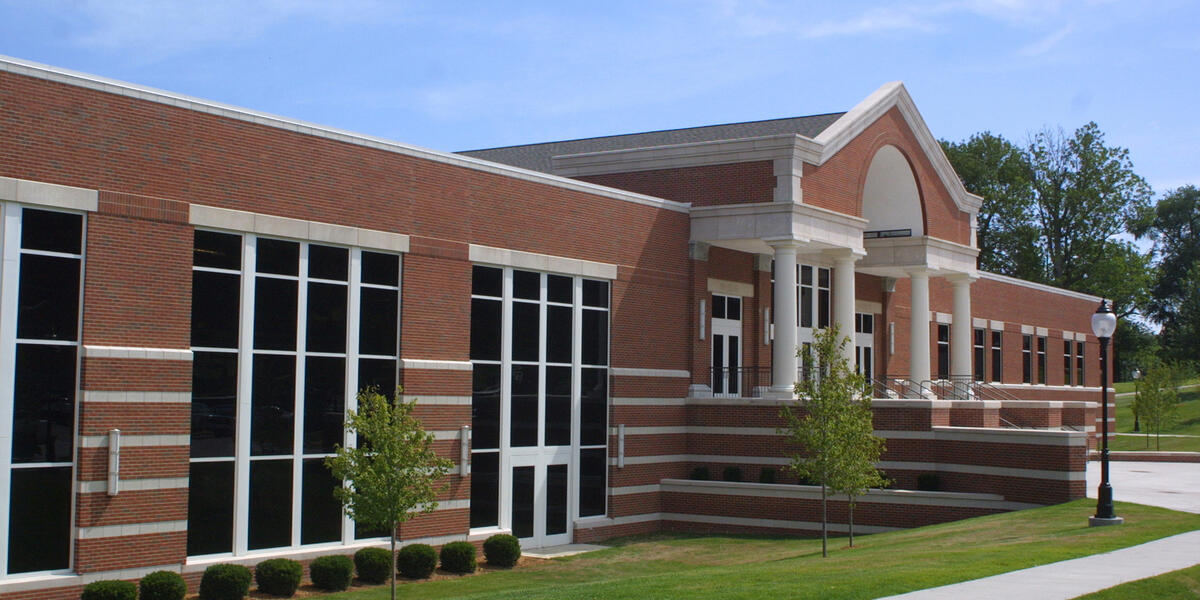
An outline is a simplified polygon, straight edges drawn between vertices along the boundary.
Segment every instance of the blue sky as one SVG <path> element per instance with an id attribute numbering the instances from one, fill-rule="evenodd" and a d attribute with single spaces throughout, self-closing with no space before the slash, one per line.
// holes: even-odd
<path id="1" fill-rule="evenodd" d="M 457 150 L 848 110 L 884 82 L 903 80 L 935 136 L 958 141 L 985 129 L 1019 142 L 1044 126 L 1072 129 L 1094 119 L 1111 143 L 1129 148 L 1136 170 L 1159 191 L 1200 182 L 1200 125 L 1196 105 L 1200 90 L 1200 3 L 1183 1 L 907 0 L 902 2 L 634 1 L 479 2 L 351 0 L 108 0 L 0 0 L 0 53 L 441 150 Z"/>

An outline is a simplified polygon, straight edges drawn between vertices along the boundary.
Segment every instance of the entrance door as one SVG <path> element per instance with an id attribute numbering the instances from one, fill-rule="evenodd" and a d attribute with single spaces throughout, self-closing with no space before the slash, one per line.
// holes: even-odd
<path id="1" fill-rule="evenodd" d="M 712 389 L 714 396 L 739 396 L 742 383 L 740 364 L 742 322 L 741 317 L 741 297 L 714 294 L 712 298 Z"/>
<path id="2" fill-rule="evenodd" d="M 570 462 L 571 446 L 515 449 L 511 456 L 511 524 L 512 534 L 517 537 L 524 548 L 534 548 L 570 544 L 569 508 L 570 504 Z"/>
<path id="3" fill-rule="evenodd" d="M 874 374 L 874 315 L 866 313 L 855 313 L 855 336 L 854 340 L 855 346 L 856 370 L 871 382 Z"/>

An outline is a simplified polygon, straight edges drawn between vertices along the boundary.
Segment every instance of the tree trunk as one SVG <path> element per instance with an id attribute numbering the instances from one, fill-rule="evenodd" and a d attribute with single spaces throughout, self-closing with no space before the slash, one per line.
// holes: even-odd
<path id="1" fill-rule="evenodd" d="M 849 511 L 849 521 L 848 525 L 849 529 L 849 547 L 854 548 L 854 531 L 853 527 L 854 521 L 853 522 L 854 506 L 854 497 L 850 496 L 848 505 Z"/>
<path id="2" fill-rule="evenodd" d="M 824 482 L 822 482 L 822 496 L 821 500 L 822 506 L 822 556 L 827 558 L 827 522 L 826 499 L 827 494 Z"/>
<path id="3" fill-rule="evenodd" d="M 391 527 L 391 535 L 390 539 L 391 547 L 391 600 L 396 600 L 397 583 L 396 546 L 396 535 L 397 523 L 392 522 Z"/>

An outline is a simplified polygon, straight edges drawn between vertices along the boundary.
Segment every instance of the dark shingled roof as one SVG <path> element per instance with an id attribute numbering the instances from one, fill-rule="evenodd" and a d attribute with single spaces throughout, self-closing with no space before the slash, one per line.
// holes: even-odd
<path id="1" fill-rule="evenodd" d="M 552 173 L 553 169 L 551 158 L 556 156 L 713 141 L 750 138 L 786 134 L 794 134 L 809 138 L 815 137 L 846 113 L 830 113 L 817 115 L 657 131 L 485 149 L 457 152 L 463 155 L 541 172 Z"/>

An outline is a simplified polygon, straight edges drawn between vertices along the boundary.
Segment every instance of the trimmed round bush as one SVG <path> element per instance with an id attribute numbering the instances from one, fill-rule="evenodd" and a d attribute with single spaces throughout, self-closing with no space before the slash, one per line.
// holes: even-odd
<path id="1" fill-rule="evenodd" d="M 309 570 L 312 583 L 320 589 L 328 591 L 341 591 L 348 588 L 352 580 L 354 568 L 353 562 L 348 556 L 340 555 L 330 555 L 316 558 L 310 564 Z"/>
<path id="2" fill-rule="evenodd" d="M 516 564 L 521 555 L 519 540 L 514 536 L 506 534 L 496 534 L 488 538 L 483 545 L 483 550 L 486 562 L 490 565 L 501 567 L 511 567 Z"/>
<path id="3" fill-rule="evenodd" d="M 217 564 L 208 567 L 204 572 L 200 583 L 199 594 L 200 600 L 242 600 L 248 592 L 252 578 L 250 570 L 242 565 L 230 564 Z"/>
<path id="4" fill-rule="evenodd" d="M 923 473 L 917 476 L 917 489 L 921 491 L 938 491 L 940 488 L 940 476 L 935 473 Z"/>
<path id="5" fill-rule="evenodd" d="M 136 585 L 131 582 L 116 580 L 103 580 L 93 582 L 85 586 L 81 596 L 81 600 L 136 600 L 138 590 Z"/>
<path id="6" fill-rule="evenodd" d="M 292 596 L 299 587 L 303 572 L 302 565 L 297 561 L 284 558 L 277 558 L 263 561 L 256 566 L 255 573 L 255 578 L 259 591 L 275 596 L 288 597 Z"/>
<path id="7" fill-rule="evenodd" d="M 159 570 L 146 575 L 139 581 L 139 599 L 144 600 L 184 600 L 187 593 L 187 585 L 181 574 L 171 571 Z"/>
<path id="8" fill-rule="evenodd" d="M 711 478 L 710 473 L 708 468 L 703 466 L 699 466 L 694 468 L 690 476 L 690 480 L 708 480 Z"/>
<path id="9" fill-rule="evenodd" d="M 354 558 L 355 567 L 358 578 L 365 582 L 378 584 L 389 580 L 392 567 L 392 556 L 390 551 L 383 548 L 372 547 L 361 549 L 355 553 Z"/>
<path id="10" fill-rule="evenodd" d="M 422 579 L 427 578 L 435 571 L 438 561 L 438 554 L 432 546 L 425 544 L 411 544 L 399 549 L 397 556 L 397 564 L 399 573 L 405 577 L 413 579 Z"/>
<path id="11" fill-rule="evenodd" d="M 772 484 L 776 483 L 776 473 L 774 469 L 768 468 L 764 468 L 760 471 L 759 478 L 759 482 L 762 483 Z"/>
<path id="12" fill-rule="evenodd" d="M 468 574 L 474 572 L 477 566 L 476 557 L 476 548 L 468 542 L 452 542 L 443 546 L 440 553 L 441 568 L 452 573 Z"/>

